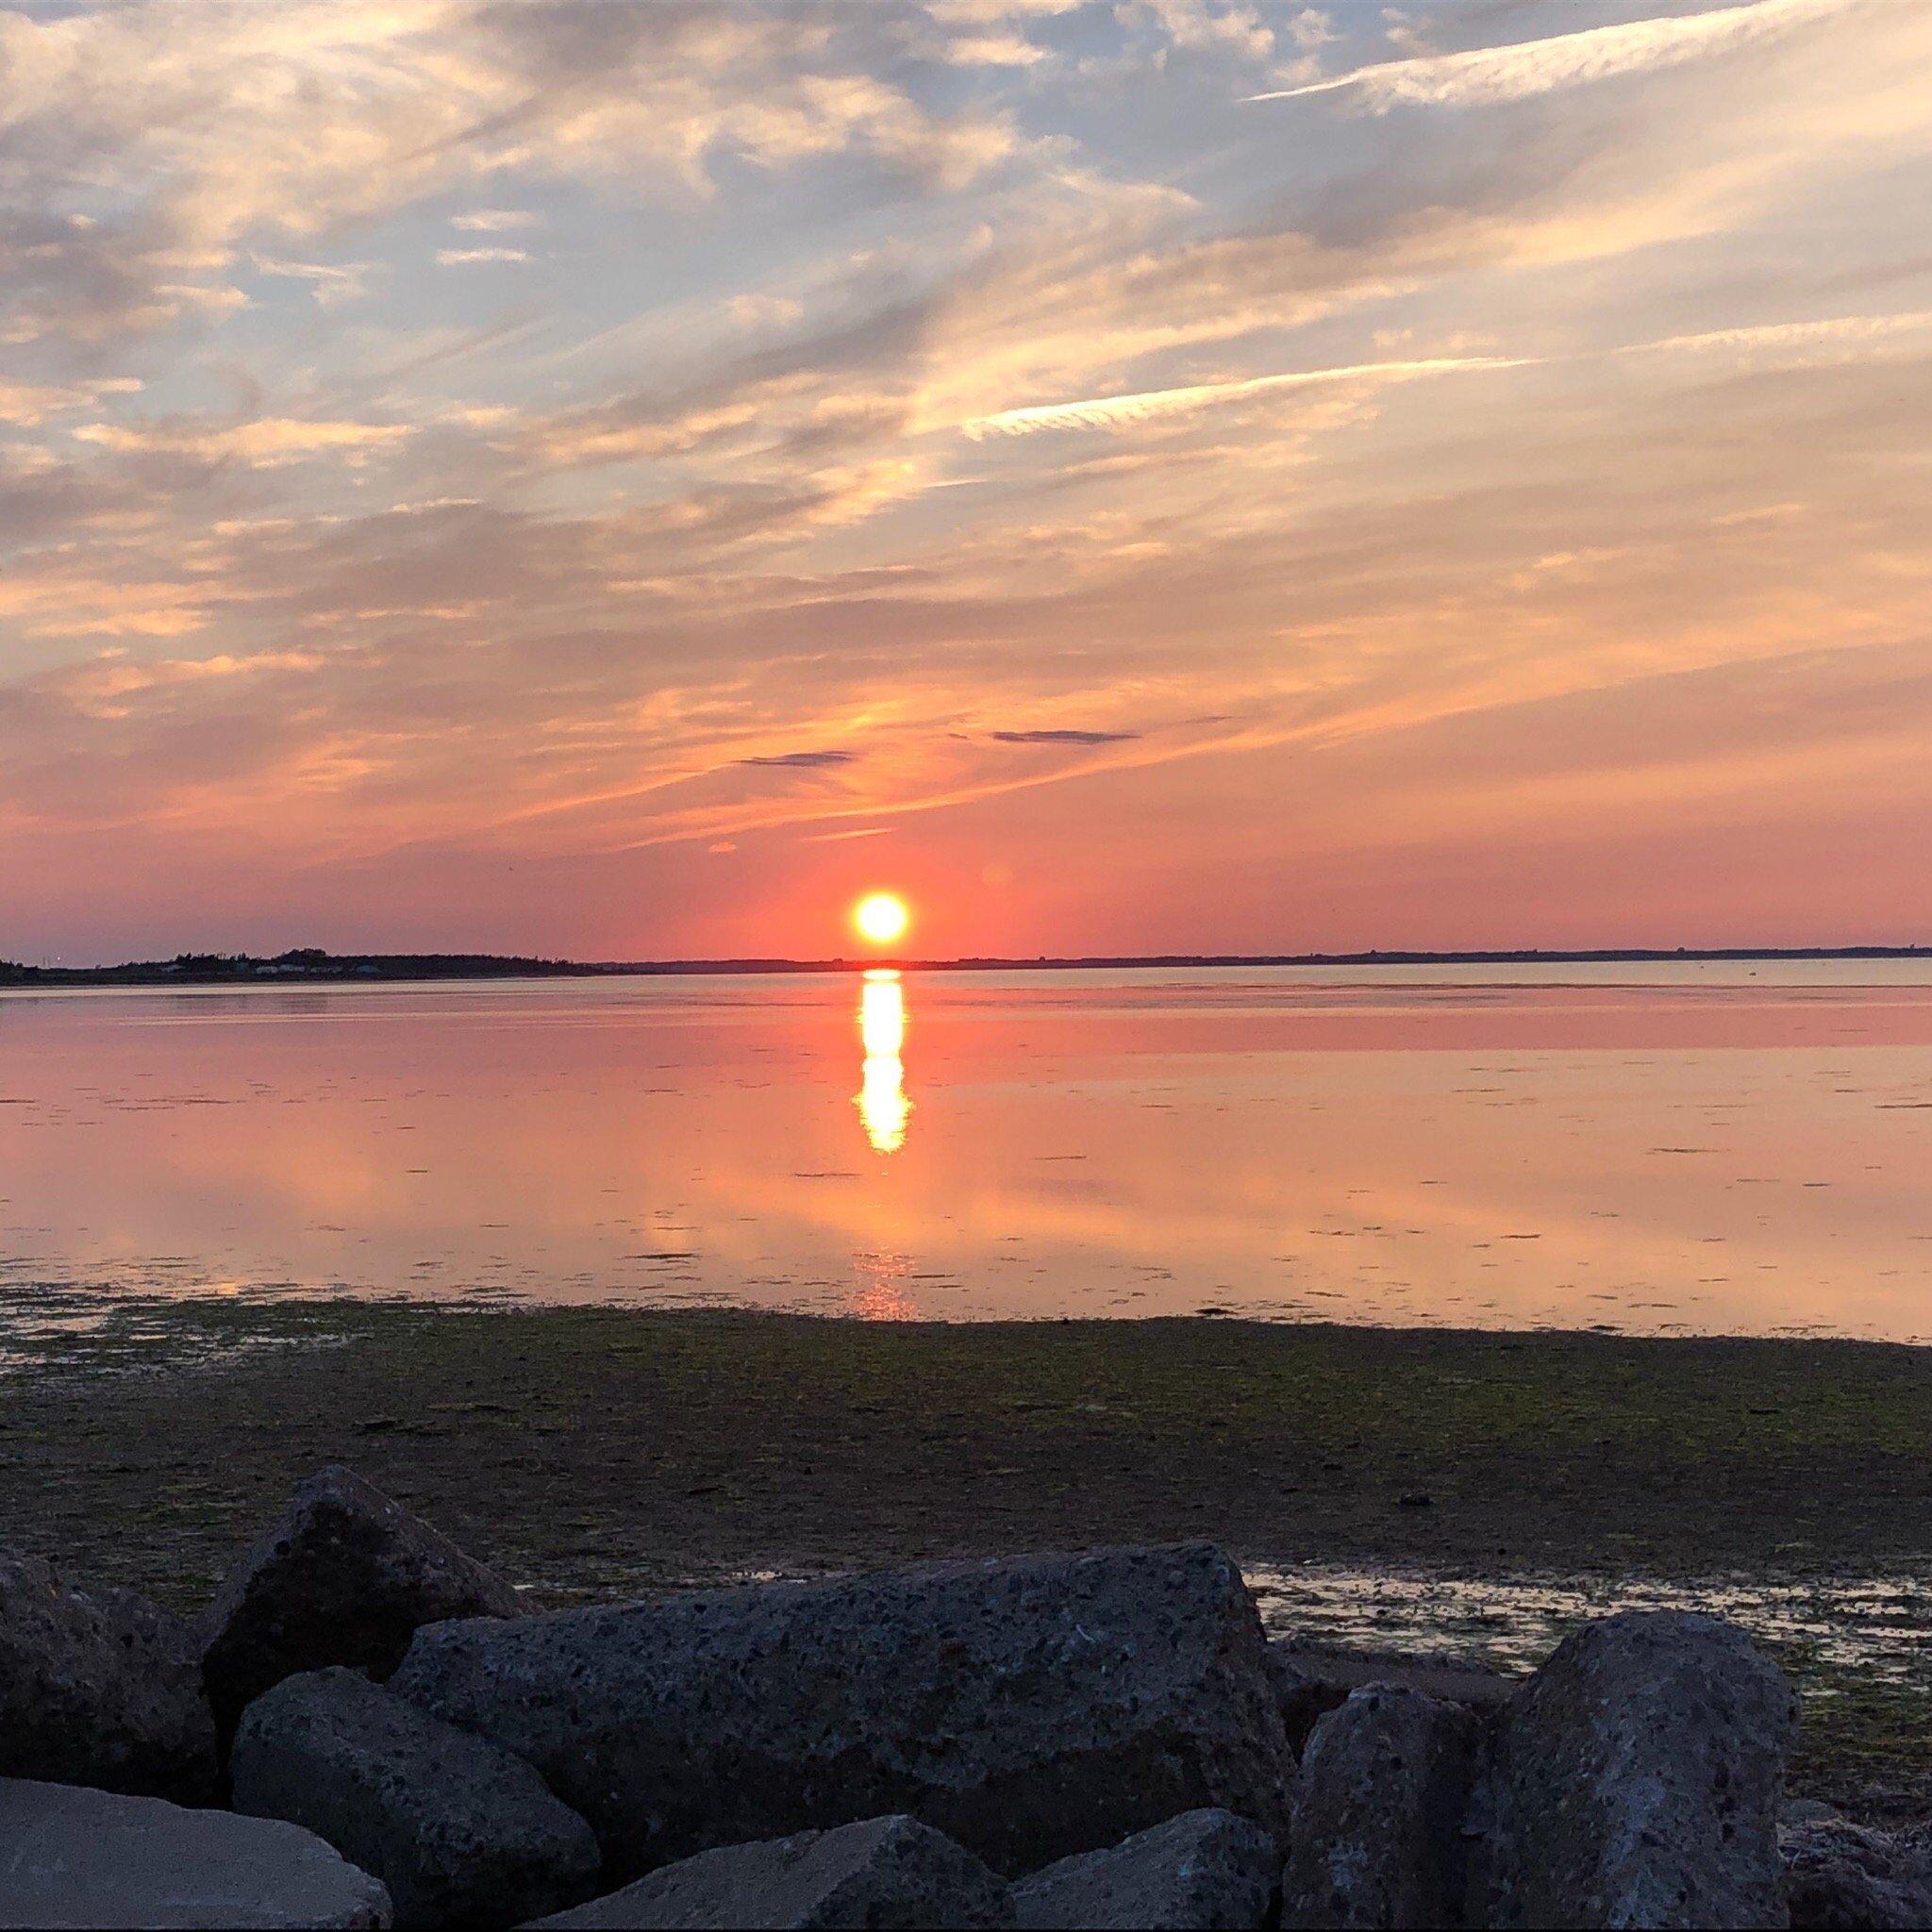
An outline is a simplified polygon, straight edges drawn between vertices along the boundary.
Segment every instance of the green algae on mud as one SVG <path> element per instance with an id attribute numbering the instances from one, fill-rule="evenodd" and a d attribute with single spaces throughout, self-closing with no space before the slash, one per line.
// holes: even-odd
<path id="1" fill-rule="evenodd" d="M 1919 1608 L 1932 1571 L 1932 1351 L 1874 1343 L 1401 1330 L 1181 1320 L 971 1324 L 874 1324 L 718 1310 L 466 1307 L 405 1301 L 257 1297 L 90 1301 L 84 1292 L 8 1289 L 0 1305 L 0 1543 L 45 1555 L 76 1579 L 126 1583 L 190 1608 L 299 1477 L 328 1460 L 348 1462 L 551 1603 L 757 1574 L 808 1574 L 936 1556 L 1194 1536 L 1214 1537 L 1258 1572 L 1307 1566 L 1362 1576 L 1360 1635 L 1424 1629 L 1374 1578 L 1461 1579 L 1520 1601 L 1562 1580 L 1544 1616 L 1553 1644 L 1567 1615 L 1669 1583 L 1697 1591 L 1724 1576 L 1816 1597 L 1817 1613 L 1767 1630 L 1807 1692 L 1807 1789 L 1833 1792 L 1923 1782 L 1932 1772 L 1932 1596 Z M 1878 1593 L 1853 1617 L 1882 1671 L 1848 1663 L 1833 1622 Z"/>

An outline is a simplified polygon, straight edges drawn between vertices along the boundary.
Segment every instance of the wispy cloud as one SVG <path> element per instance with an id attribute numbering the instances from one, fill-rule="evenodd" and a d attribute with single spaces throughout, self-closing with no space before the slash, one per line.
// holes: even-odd
<path id="1" fill-rule="evenodd" d="M 0 378 L 0 424 L 33 428 L 54 418 L 98 405 L 104 398 L 139 392 L 144 387 L 139 378 L 120 377 L 82 383 L 54 385 L 10 382 Z"/>
<path id="2" fill-rule="evenodd" d="M 258 273 L 275 277 L 303 281 L 309 285 L 311 296 L 319 307 L 331 308 L 368 295 L 373 264 L 363 262 L 331 265 L 276 258 L 254 252 L 249 258 Z"/>
<path id="3" fill-rule="evenodd" d="M 1700 13 L 1663 16 L 1595 27 L 1523 42 L 1374 64 L 1323 80 L 1245 97 L 1249 102 L 1291 99 L 1353 89 L 1374 112 L 1405 105 L 1461 107 L 1516 102 L 1598 81 L 1672 67 L 1701 59 L 1801 26 L 1871 0 L 1750 0 L 1746 3 Z M 1877 0 L 1879 5 L 1916 4 L 1916 0 Z"/>
<path id="4" fill-rule="evenodd" d="M 467 248 L 443 248 L 437 251 L 435 258 L 440 267 L 523 263 L 531 259 L 528 252 L 519 248 L 500 246 Z"/>
<path id="5" fill-rule="evenodd" d="M 1815 937 L 1862 901 L 1874 928 L 1921 902 L 1932 776 L 1868 747 L 1932 734 L 1923 644 L 1932 501 L 1932 276 L 1919 213 L 1932 195 L 1932 7 L 1914 0 L 1491 0 L 1399 9 L 1264 0 L 890 0 L 644 6 L 309 0 L 199 8 L 193 36 L 163 7 L 0 6 L 0 883 L 21 946 L 131 950 L 189 916 L 239 943 L 286 931 L 619 954 L 796 949 L 884 831 L 938 949 L 996 932 L 1024 951 L 1274 944 L 1286 905 L 1307 909 L 1306 938 L 1474 941 L 1520 876 L 1510 929 L 1610 940 L 1686 924 Z M 1351 70 L 1337 102 L 1444 104 L 1337 130 L 1320 111 L 1225 111 L 1232 96 L 1320 81 L 1314 62 Z M 1675 747 L 1654 785 L 1707 815 L 1638 854 L 1616 805 L 1659 739 Z M 1521 47 L 1423 54 L 1504 31 L 1554 36 Z M 1491 126 L 1455 105 L 1545 98 Z M 1806 779 L 1806 743 L 1829 750 L 1831 799 Z M 1853 803 L 1807 860 L 1798 831 Z M 1687 721 L 1677 694 L 1707 675 L 1713 697 Z"/>
<path id="6" fill-rule="evenodd" d="M 1023 68 L 1035 65 L 1048 58 L 1044 50 L 1022 35 L 1010 33 L 985 33 L 953 40 L 946 44 L 944 58 L 952 65 Z"/>
<path id="7" fill-rule="evenodd" d="M 1123 430 L 1152 420 L 1190 413 L 1281 391 L 1355 382 L 1399 382 L 1425 376 L 1545 368 L 1561 363 L 1584 364 L 1609 358 L 1701 352 L 1775 356 L 1855 348 L 1932 331 L 1932 310 L 1739 326 L 1662 338 L 1571 355 L 1433 358 L 1346 366 L 1008 409 L 960 425 L 974 440 L 1070 429 Z"/>
<path id="8" fill-rule="evenodd" d="M 776 175 L 845 154 L 932 182 L 964 186 L 1011 155 L 1015 134 L 997 111 L 961 112 L 922 103 L 875 65 L 879 47 L 856 18 L 843 32 L 818 8 L 559 5 L 530 9 L 463 0 L 398 8 L 363 0 L 295 0 L 196 9 L 192 36 L 174 8 L 77 3 L 48 9 L 0 6 L 0 69 L 8 77 L 0 143 L 11 210 L 0 210 L 0 341 L 115 337 L 159 328 L 196 311 L 242 302 L 222 275 L 237 249 L 378 220 L 439 193 L 475 193 L 483 183 L 624 179 L 644 194 L 705 195 L 718 166 L 740 160 Z M 510 209 L 494 207 L 465 225 L 488 234 Z"/>
<path id="9" fill-rule="evenodd" d="M 1625 345 L 1607 354 L 1625 356 L 1707 351 L 1777 352 L 1854 347 L 1932 331 L 1932 310 L 1830 318 L 1716 329 Z"/>
<path id="10" fill-rule="evenodd" d="M 73 430 L 74 439 L 114 452 L 177 455 L 213 460 L 234 458 L 253 465 L 273 466 L 308 457 L 327 456 L 354 462 L 414 436 L 414 425 L 349 421 L 264 417 L 241 423 L 218 425 L 196 419 L 164 419 L 91 424 Z"/>
<path id="11" fill-rule="evenodd" d="M 1044 728 L 1041 729 L 1003 729 L 991 731 L 988 735 L 992 741 L 1006 744 L 1093 746 L 1130 741 L 1141 735 L 1133 731 L 1082 729 L 1078 728 Z"/>
<path id="12" fill-rule="evenodd" d="M 780 754 L 751 757 L 737 761 L 742 765 L 752 767 L 796 769 L 818 769 L 832 768 L 856 762 L 858 755 L 853 751 L 841 749 L 815 749 Z"/>
<path id="13" fill-rule="evenodd" d="M 540 225 L 542 218 L 532 211 L 492 208 L 475 210 L 452 217 L 451 225 L 463 231 L 491 233 L 523 230 Z"/>
<path id="14" fill-rule="evenodd" d="M 1522 366 L 1519 359 L 1496 358 L 1446 358 L 1357 364 L 1008 409 L 970 421 L 960 426 L 974 440 L 1078 428 L 1119 429 L 1158 418 L 1183 414 L 1240 401 L 1303 389 L 1352 383 L 1397 382 L 1442 375 L 1493 371 Z"/>

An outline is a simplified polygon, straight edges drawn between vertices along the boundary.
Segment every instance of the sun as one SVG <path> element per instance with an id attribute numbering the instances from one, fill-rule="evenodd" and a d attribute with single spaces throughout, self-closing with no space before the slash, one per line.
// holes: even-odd
<path id="1" fill-rule="evenodd" d="M 867 941 L 876 944 L 889 944 L 900 939 L 908 928 L 910 917 L 907 904 L 895 894 L 881 891 L 867 895 L 854 908 L 853 922 L 859 934 Z"/>

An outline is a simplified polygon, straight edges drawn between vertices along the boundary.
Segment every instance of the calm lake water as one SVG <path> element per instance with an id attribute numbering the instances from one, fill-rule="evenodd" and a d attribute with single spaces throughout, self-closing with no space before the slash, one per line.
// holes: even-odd
<path id="1" fill-rule="evenodd" d="M 327 989 L 0 996 L 0 1290 L 374 1291 L 463 1297 L 738 1303 L 892 1318 L 1229 1313 L 1456 1325 L 1600 1325 L 1642 1332 L 1810 1332 L 1919 1339 L 1932 1329 L 1932 969 L 1919 962 L 1467 969 L 1239 970 L 667 978 Z"/>

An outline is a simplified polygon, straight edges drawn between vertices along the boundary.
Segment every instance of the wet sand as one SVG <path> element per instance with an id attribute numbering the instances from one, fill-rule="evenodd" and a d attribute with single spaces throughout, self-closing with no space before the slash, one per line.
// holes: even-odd
<path id="1" fill-rule="evenodd" d="M 1273 1625 L 1319 1641 L 1439 1650 L 1526 1667 L 1578 1616 L 1627 1602 L 1693 1602 L 1732 1609 L 1770 1639 L 1807 1692 L 1807 1739 L 1799 1785 L 1873 1812 L 1919 1811 L 1932 1761 L 1932 1352 L 1881 1343 L 1461 1333 L 1187 1320 L 952 1325 L 600 1307 L 483 1312 L 397 1302 L 88 1298 L 11 1291 L 4 1313 L 9 1367 L 0 1367 L 0 1543 L 47 1555 L 75 1579 L 128 1584 L 190 1609 L 300 1475 L 329 1460 L 347 1461 L 552 1604 L 752 1574 L 806 1574 L 947 1555 L 1201 1536 L 1222 1541 L 1251 1571 Z"/>

